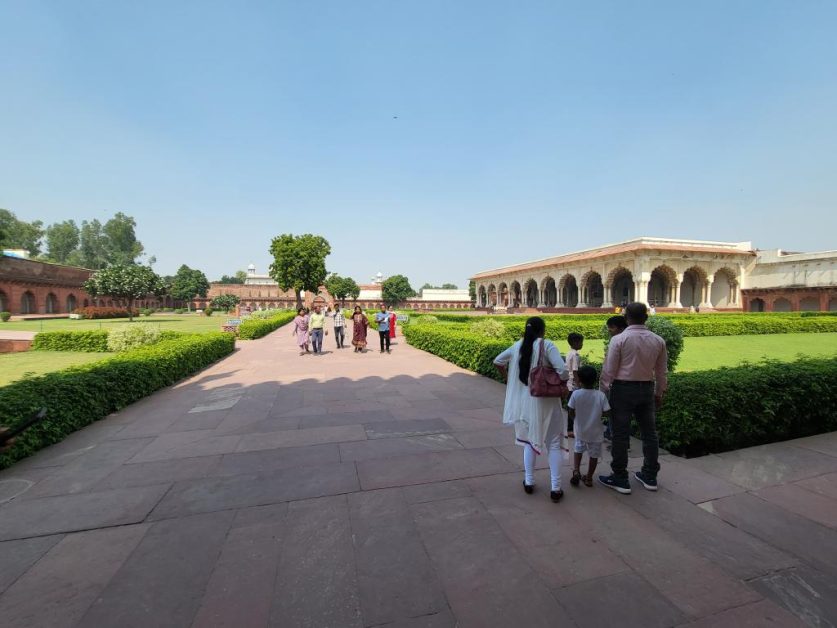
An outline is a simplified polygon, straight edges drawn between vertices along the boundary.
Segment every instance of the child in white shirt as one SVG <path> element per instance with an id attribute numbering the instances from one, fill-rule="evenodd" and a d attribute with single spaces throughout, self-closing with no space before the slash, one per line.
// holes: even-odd
<path id="1" fill-rule="evenodd" d="M 570 393 L 579 387 L 578 380 L 578 371 L 581 365 L 579 352 L 583 346 L 584 338 L 582 334 L 573 332 L 568 335 L 567 339 L 570 349 L 565 358 L 565 362 L 569 375 L 567 382 L 567 387 Z M 569 413 L 567 423 L 567 436 L 570 438 L 574 437 L 573 415 Z"/>
<path id="2" fill-rule="evenodd" d="M 582 480 L 586 486 L 592 486 L 594 473 L 600 456 L 604 437 L 604 427 L 601 417 L 610 415 L 610 407 L 606 395 L 595 387 L 597 376 L 595 368 L 588 366 L 581 366 L 578 371 L 578 382 L 581 387 L 575 389 L 571 394 L 568 404 L 569 413 L 575 422 L 574 461 L 574 469 L 570 484 L 577 487 Z M 587 450 L 589 458 L 587 475 L 582 478 L 580 470 L 583 453 Z"/>

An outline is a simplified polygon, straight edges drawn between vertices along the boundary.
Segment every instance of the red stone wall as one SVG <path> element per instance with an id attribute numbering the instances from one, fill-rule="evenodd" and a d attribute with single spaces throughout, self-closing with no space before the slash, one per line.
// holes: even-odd
<path id="1" fill-rule="evenodd" d="M 92 273 L 90 270 L 4 256 L 0 256 L 0 311 L 8 311 L 15 315 L 29 313 L 34 314 L 67 313 L 69 304 L 71 310 L 83 306 L 85 299 L 92 305 L 92 300 L 81 286 Z M 23 302 L 25 294 L 31 307 L 29 312 L 24 311 Z"/>
<path id="2" fill-rule="evenodd" d="M 745 311 L 751 312 L 764 311 L 768 312 L 781 311 L 837 311 L 837 287 L 824 287 L 822 288 L 786 288 L 764 289 L 748 289 L 742 290 L 742 298 Z"/>

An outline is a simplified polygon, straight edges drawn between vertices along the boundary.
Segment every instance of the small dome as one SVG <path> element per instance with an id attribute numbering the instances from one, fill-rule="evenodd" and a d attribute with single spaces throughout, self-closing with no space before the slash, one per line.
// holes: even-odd
<path id="1" fill-rule="evenodd" d="M 382 278 L 383 276 L 384 275 L 380 272 L 378 272 L 376 276 L 379 278 Z"/>
<path id="2" fill-rule="evenodd" d="M 252 263 L 248 265 L 248 271 L 253 272 L 255 272 L 256 268 L 256 266 Z"/>

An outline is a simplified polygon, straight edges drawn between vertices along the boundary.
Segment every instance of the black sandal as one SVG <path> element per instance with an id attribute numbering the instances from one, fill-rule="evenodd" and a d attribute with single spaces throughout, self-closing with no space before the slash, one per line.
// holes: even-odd
<path id="1" fill-rule="evenodd" d="M 552 501 L 556 503 L 560 501 L 564 494 L 563 490 L 559 489 L 558 491 L 551 491 L 550 493 L 550 497 Z"/>
<path id="2" fill-rule="evenodd" d="M 574 470 L 570 482 L 571 485 L 575 487 L 579 486 L 580 480 L 581 482 L 582 477 L 579 470 Z"/>
<path id="3" fill-rule="evenodd" d="M 534 485 L 528 485 L 524 480 L 523 484 L 524 490 L 527 494 L 532 494 L 534 490 Z"/>

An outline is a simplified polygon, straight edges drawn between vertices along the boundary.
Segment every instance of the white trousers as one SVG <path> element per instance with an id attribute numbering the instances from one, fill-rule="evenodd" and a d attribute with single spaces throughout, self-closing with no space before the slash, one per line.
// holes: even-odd
<path id="1" fill-rule="evenodd" d="M 562 413 L 556 412 L 549 424 L 545 439 L 551 477 L 551 491 L 561 490 L 561 476 L 560 472 L 562 460 L 561 443 L 561 424 L 563 420 Z M 528 486 L 534 484 L 534 472 L 537 455 L 531 445 L 526 444 L 523 453 L 525 482 Z"/>

